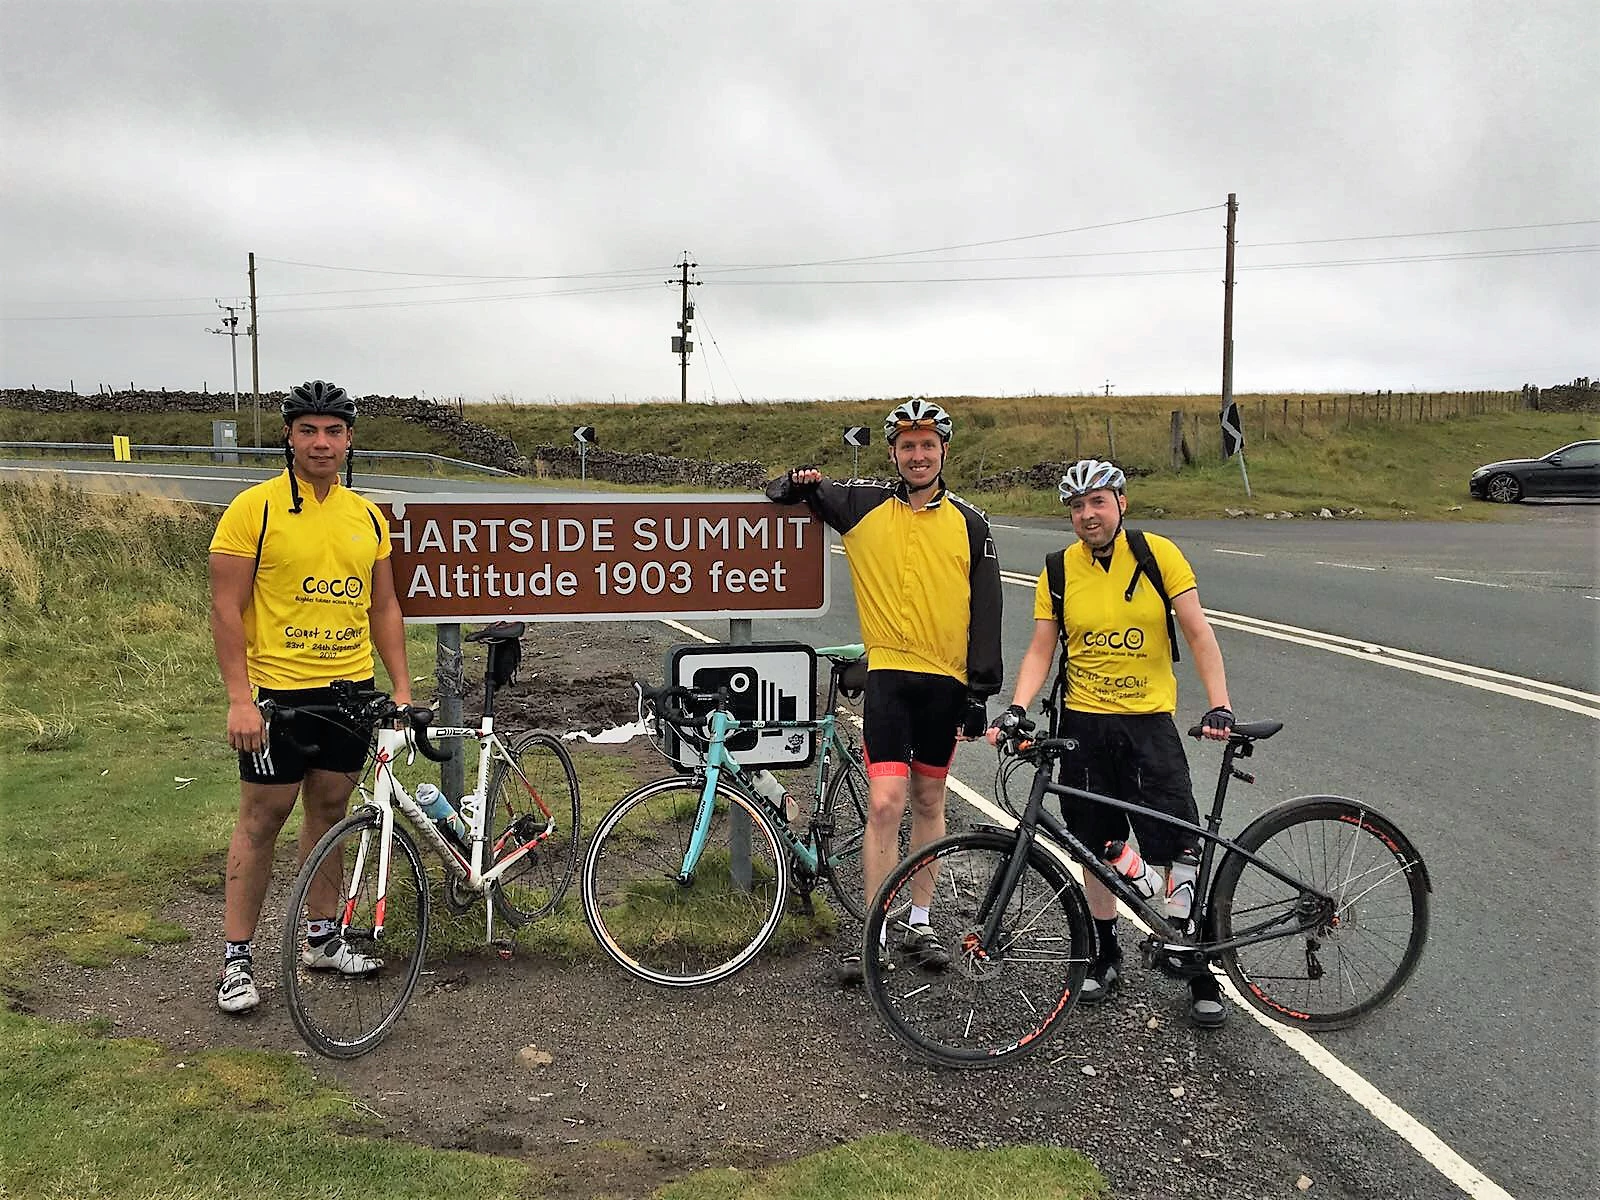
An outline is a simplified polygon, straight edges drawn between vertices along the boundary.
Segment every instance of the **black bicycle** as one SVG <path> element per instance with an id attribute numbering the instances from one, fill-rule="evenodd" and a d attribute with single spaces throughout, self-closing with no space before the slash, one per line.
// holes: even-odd
<path id="1" fill-rule="evenodd" d="M 936 872 L 936 924 L 953 961 L 943 973 L 885 969 L 875 954 L 864 955 L 865 985 L 881 1018 L 901 1041 L 940 1064 L 961 1067 L 987 1066 L 1034 1052 L 1072 1011 L 1095 950 L 1093 927 L 1082 888 L 1067 868 L 1073 862 L 1099 880 L 1154 931 L 1139 947 L 1146 966 L 1185 980 L 1219 963 L 1250 1005 L 1287 1024 L 1318 1031 L 1345 1027 L 1393 997 L 1414 971 L 1426 943 L 1431 885 L 1422 857 L 1394 822 L 1356 799 L 1319 795 L 1290 799 L 1261 814 L 1231 840 L 1218 834 L 1229 781 L 1255 781 L 1235 764 L 1283 728 L 1277 720 L 1235 725 L 1224 749 L 1214 802 L 1205 827 L 1053 781 L 1055 763 L 1076 744 L 1065 738 L 1034 739 L 1027 723 L 1002 740 L 1001 755 L 1015 755 L 1034 766 L 1031 788 L 1015 829 L 983 826 L 936 841 L 906 858 L 889 875 L 868 911 L 863 943 L 871 947 L 897 920 L 901 894 L 922 871 Z M 1148 900 L 1044 808 L 1045 796 L 1117 807 L 1198 835 L 1204 842 L 1191 921 L 1169 921 L 1163 896 Z"/>

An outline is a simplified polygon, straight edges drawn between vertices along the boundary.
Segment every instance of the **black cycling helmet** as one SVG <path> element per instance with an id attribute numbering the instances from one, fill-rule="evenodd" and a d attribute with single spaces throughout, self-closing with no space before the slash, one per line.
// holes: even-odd
<path id="1" fill-rule="evenodd" d="M 311 380 L 291 388 L 282 404 L 282 418 L 287 425 L 295 416 L 310 415 L 337 416 L 353 426 L 356 420 L 357 410 L 355 399 L 338 385 L 321 380 Z"/>
<path id="2" fill-rule="evenodd" d="M 356 401 L 341 386 L 322 380 L 312 380 L 292 387 L 283 401 L 281 411 L 285 427 L 289 426 L 295 417 L 309 415 L 330 416 L 342 419 L 353 430 L 357 414 Z M 283 446 L 288 472 L 292 503 L 290 511 L 296 514 L 302 511 L 302 502 L 294 470 L 294 456 L 292 446 L 286 431 Z M 353 463 L 354 451 L 352 447 L 347 453 L 345 465 L 345 487 L 351 487 L 353 483 Z"/>

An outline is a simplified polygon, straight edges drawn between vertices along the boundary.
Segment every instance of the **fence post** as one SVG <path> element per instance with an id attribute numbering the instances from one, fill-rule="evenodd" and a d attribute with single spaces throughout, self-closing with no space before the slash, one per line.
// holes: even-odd
<path id="1" fill-rule="evenodd" d="M 437 627 L 436 642 L 436 677 L 439 706 L 439 722 L 446 726 L 460 727 L 462 723 L 462 705 L 464 694 L 464 664 L 461 646 L 461 626 L 457 624 L 442 624 Z M 440 767 L 441 790 L 452 803 L 458 803 L 464 793 L 464 760 L 460 737 L 440 739 L 439 749 L 451 755 Z"/>
<path id="2" fill-rule="evenodd" d="M 734 883 L 745 892 L 751 889 L 753 876 L 751 855 L 752 827 L 748 813 L 735 805 L 730 815 L 730 870 Z M 749 644 L 752 640 L 751 632 L 752 621 L 748 618 L 730 618 L 730 644 Z"/>
<path id="3" fill-rule="evenodd" d="M 1074 460 L 1079 460 L 1082 458 L 1081 449 L 1081 442 L 1080 431 L 1076 415 L 1074 412 L 1072 415 L 1072 423 L 1074 450 L 1073 454 Z"/>
<path id="4" fill-rule="evenodd" d="M 1181 410 L 1171 410 L 1169 422 L 1170 430 L 1170 460 L 1172 469 L 1176 472 L 1183 467 L 1183 415 Z"/>
<path id="5" fill-rule="evenodd" d="M 1108 413 L 1106 417 L 1106 429 L 1110 460 L 1114 462 L 1117 458 L 1117 454 L 1114 427 L 1114 419 L 1112 415 Z"/>

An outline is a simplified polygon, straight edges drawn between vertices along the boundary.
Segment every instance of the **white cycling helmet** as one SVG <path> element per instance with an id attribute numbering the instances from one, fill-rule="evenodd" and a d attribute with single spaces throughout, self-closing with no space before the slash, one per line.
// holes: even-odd
<path id="1" fill-rule="evenodd" d="M 1058 490 L 1062 503 L 1069 503 L 1071 499 L 1084 496 L 1093 491 L 1101 489 L 1110 489 L 1120 494 L 1124 492 L 1126 485 L 1126 474 L 1114 464 L 1093 459 L 1085 459 L 1077 462 L 1062 476 Z"/>
<path id="2" fill-rule="evenodd" d="M 937 433 L 942 442 L 949 443 L 953 432 L 953 422 L 949 415 L 938 405 L 922 399 L 912 399 L 899 404 L 884 420 L 885 442 L 892 446 L 900 433 L 908 429 L 931 428 Z"/>

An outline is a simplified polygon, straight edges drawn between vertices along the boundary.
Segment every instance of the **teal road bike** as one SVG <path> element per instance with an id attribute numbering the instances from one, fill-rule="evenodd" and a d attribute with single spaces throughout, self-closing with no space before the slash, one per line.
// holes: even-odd
<path id="1" fill-rule="evenodd" d="M 660 986 L 690 988 L 729 978 L 753 960 L 777 933 L 792 895 L 810 912 L 813 893 L 824 883 L 839 907 L 857 922 L 865 915 L 861 855 L 868 808 L 867 774 L 853 727 L 840 713 L 839 701 L 865 687 L 866 664 L 861 644 L 817 649 L 831 666 L 826 704 L 815 720 L 741 721 L 730 712 L 728 692 L 637 686 L 641 719 L 660 745 L 669 727 L 700 752 L 695 770 L 651 781 L 622 798 L 597 825 L 580 872 L 584 916 L 604 952 L 631 975 Z M 785 782 L 800 808 L 793 827 L 780 805 L 757 790 L 755 773 L 739 764 L 726 744 L 741 733 L 776 729 L 815 733 L 818 744 L 814 773 L 786 772 Z M 901 855 L 909 843 L 908 817 L 899 830 Z"/>

